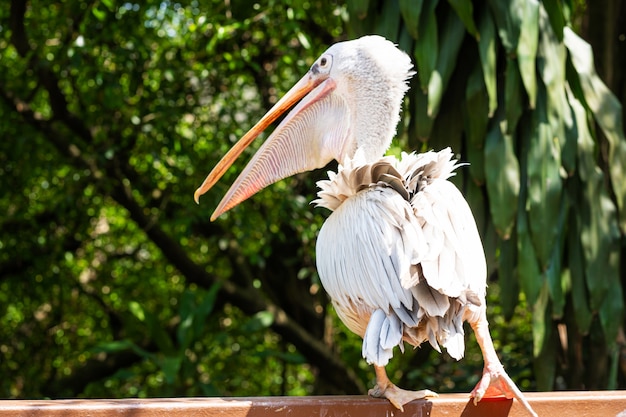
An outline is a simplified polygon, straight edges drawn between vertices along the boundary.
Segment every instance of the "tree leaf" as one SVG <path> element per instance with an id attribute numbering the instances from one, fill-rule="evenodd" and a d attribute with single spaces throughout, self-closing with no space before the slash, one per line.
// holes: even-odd
<path id="1" fill-rule="evenodd" d="M 520 177 L 519 164 L 514 151 L 512 135 L 502 133 L 502 122 L 496 119 L 493 120 L 485 141 L 485 160 L 489 165 L 485 173 L 486 185 L 488 190 L 490 211 L 499 236 L 506 240 L 510 237 L 515 220 L 520 186 Z"/>
<path id="2" fill-rule="evenodd" d="M 488 116 L 489 108 L 489 101 L 484 81 L 481 64 L 476 64 L 471 72 L 466 85 L 464 104 L 462 113 L 463 117 L 465 136 L 467 143 L 467 155 L 470 163 L 469 170 L 471 177 L 477 184 L 482 185 L 485 181 L 485 163 L 484 144 L 489 120 Z"/>
<path id="3" fill-rule="evenodd" d="M 610 198 L 606 189 L 603 185 L 604 179 L 603 171 L 595 163 L 595 146 L 587 120 L 587 114 L 582 104 L 569 88 L 567 95 L 574 117 L 578 139 L 578 174 L 580 181 L 576 188 L 576 208 L 578 223 L 580 244 L 584 261 L 585 282 L 589 292 L 589 301 L 591 309 L 595 311 L 601 308 L 605 295 L 609 289 L 611 277 L 618 273 L 620 264 L 615 262 L 614 255 L 618 253 L 620 235 L 615 206 Z"/>
<path id="4" fill-rule="evenodd" d="M 383 5 L 382 12 L 378 17 L 376 25 L 376 33 L 388 39 L 397 40 L 399 32 L 399 28 L 401 27 L 401 17 L 399 0 L 389 0 Z"/>
<path id="5" fill-rule="evenodd" d="M 555 34 L 559 42 L 563 42 L 565 24 L 564 11 L 562 1 L 558 0 L 542 0 L 542 5 L 545 9 L 549 18 L 550 23 Z"/>
<path id="6" fill-rule="evenodd" d="M 495 26 L 488 8 L 483 8 L 479 21 L 480 39 L 478 43 L 480 58 L 485 85 L 489 99 L 489 117 L 492 117 L 498 105 L 496 74 L 496 49 Z"/>
<path id="7" fill-rule="evenodd" d="M 180 355 L 175 356 L 160 356 L 154 359 L 155 361 L 160 368 L 167 384 L 172 385 L 176 382 L 182 363 L 184 356 Z"/>
<path id="8" fill-rule="evenodd" d="M 535 107 L 536 97 L 536 57 L 538 45 L 539 29 L 538 24 L 539 2 L 536 0 L 528 0 L 522 4 L 524 16 L 521 23 L 519 40 L 516 51 L 518 66 L 519 64 L 519 72 L 527 94 L 531 109 Z"/>
<path id="9" fill-rule="evenodd" d="M 553 328 L 553 323 L 549 313 L 549 298 L 547 284 L 542 287 L 538 300 L 533 307 L 533 350 L 535 359 L 534 366 L 538 389 L 545 391 L 552 390 L 554 385 L 556 368 L 556 359 L 557 335 Z"/>
<path id="10" fill-rule="evenodd" d="M 88 350 L 93 353 L 114 353 L 123 351 L 132 350 L 135 345 L 132 341 L 125 339 L 122 340 L 117 340 L 105 342 L 100 343 Z"/>
<path id="11" fill-rule="evenodd" d="M 554 140 L 552 129 L 548 121 L 545 90 L 540 82 L 538 88 L 538 97 L 536 109 L 532 112 L 531 123 L 533 140 L 528 141 L 527 171 L 528 197 L 526 201 L 529 219 L 529 228 L 538 259 L 543 271 L 548 267 L 549 259 L 559 231 L 558 226 L 559 209 L 562 197 L 562 181 L 560 175 L 560 149 L 558 141 Z"/>
<path id="12" fill-rule="evenodd" d="M 536 358 L 540 353 L 545 344 L 547 339 L 551 331 L 550 321 L 551 322 L 550 315 L 547 308 L 550 300 L 548 285 L 544 279 L 544 283 L 541 288 L 537 299 L 533 305 L 533 354 Z"/>
<path id="13" fill-rule="evenodd" d="M 442 98 L 456 64 L 457 56 L 465 34 L 465 30 L 458 16 L 454 12 L 449 12 L 443 28 L 445 28 L 441 36 L 441 40 L 437 62 L 435 69 L 431 75 L 428 85 L 428 112 L 429 116 L 435 118 L 438 113 Z"/>
<path id="14" fill-rule="evenodd" d="M 415 43 L 414 54 L 416 60 L 420 85 L 423 91 L 427 91 L 430 78 L 436 66 L 439 48 L 438 41 L 438 26 L 435 11 L 438 0 L 424 0 L 424 2 L 420 16 L 419 33 Z"/>
<path id="15" fill-rule="evenodd" d="M 520 28 L 522 20 L 524 16 L 524 0 L 513 0 L 509 1 L 489 0 L 488 2 L 496 23 L 498 35 L 508 55 L 512 55 L 515 53 L 520 34 Z"/>
<path id="16" fill-rule="evenodd" d="M 570 128 L 573 122 L 570 108 L 565 95 L 566 81 L 565 65 L 566 61 L 566 50 L 563 44 L 559 42 L 549 22 L 545 9 L 540 6 L 539 13 L 539 23 L 540 33 L 537 60 L 537 67 L 547 92 L 547 108 L 548 120 L 552 129 L 552 135 L 559 140 L 561 149 L 561 163 L 567 172 L 571 173 L 576 169 L 575 152 L 576 143 L 572 136 L 566 133 L 566 127 Z"/>
<path id="17" fill-rule="evenodd" d="M 624 310 L 623 294 L 619 274 L 616 272 L 605 278 L 608 280 L 608 286 L 611 290 L 607 292 L 606 296 L 601 305 L 599 311 L 599 316 L 604 332 L 606 342 L 609 349 L 615 348 L 618 340 L 618 334 L 620 327 L 620 321 L 615 319 L 623 316 Z M 619 251 L 614 251 L 610 257 L 609 262 L 615 265 L 619 265 Z"/>
<path id="18" fill-rule="evenodd" d="M 534 305 L 544 284 L 544 277 L 541 271 L 531 238 L 529 228 L 528 214 L 526 208 L 526 204 L 528 193 L 528 149 L 533 138 L 528 120 L 523 118 L 520 131 L 521 140 L 520 163 L 520 186 L 517 215 L 517 239 L 518 261 L 518 275 L 521 289 L 525 294 L 529 305 Z"/>
<path id="19" fill-rule="evenodd" d="M 434 122 L 434 119 L 428 115 L 428 93 L 418 88 L 414 90 L 414 100 L 415 104 L 414 107 L 413 120 L 410 122 L 413 130 L 413 136 L 421 141 L 425 141 L 430 137 Z"/>
<path id="20" fill-rule="evenodd" d="M 506 134 L 515 134 L 516 127 L 523 110 L 523 99 L 521 90 L 522 86 L 520 74 L 516 62 L 512 59 L 507 59 L 505 79 L 504 97 L 506 125 Z"/>
<path id="21" fill-rule="evenodd" d="M 513 316 L 515 308 L 518 304 L 519 292 L 519 285 L 515 267 L 517 262 L 517 243 L 516 236 L 512 236 L 509 240 L 500 240 L 500 252 L 498 266 L 498 281 L 500 285 L 500 292 L 502 311 L 506 320 L 510 320 Z"/>
<path id="22" fill-rule="evenodd" d="M 517 219 L 517 239 L 518 261 L 518 275 L 521 289 L 524 293 L 529 304 L 534 304 L 539 296 L 540 291 L 543 285 L 544 277 L 541 271 L 528 229 L 527 212 L 519 209 Z"/>
<path id="23" fill-rule="evenodd" d="M 247 321 L 243 327 L 244 332 L 249 332 L 251 333 L 259 331 L 268 327 L 274 322 L 274 314 L 270 311 L 260 311 Z"/>
<path id="24" fill-rule="evenodd" d="M 565 236 L 564 232 L 569 206 L 566 198 L 562 198 L 558 218 L 558 235 L 555 241 L 547 267 L 545 271 L 546 279 L 551 300 L 552 300 L 552 318 L 557 319 L 562 318 L 565 305 L 565 292 L 564 287 L 566 286 L 563 281 L 564 277 L 562 273 L 563 243 Z"/>
<path id="25" fill-rule="evenodd" d="M 474 181 L 469 181 L 467 184 L 467 188 L 465 192 L 465 196 L 468 203 L 471 208 L 479 233 L 483 238 L 483 242 L 486 234 L 487 222 L 487 212 L 486 201 L 483 190 L 483 187 L 478 186 Z M 472 163 L 470 159 L 470 167 Z"/>
<path id="26" fill-rule="evenodd" d="M 580 238 L 582 244 L 585 263 L 586 282 L 590 293 L 590 305 L 593 311 L 600 309 L 608 290 L 614 291 L 610 286 L 611 278 L 619 269 L 619 262 L 616 262 L 615 254 L 619 252 L 619 246 L 620 236 L 617 224 L 617 220 L 615 207 L 602 185 L 602 176 L 599 172 L 595 177 L 582 185 L 583 199 L 579 201 L 582 221 Z"/>
<path id="27" fill-rule="evenodd" d="M 571 279 L 571 289 L 573 308 L 576 324 L 580 333 L 584 335 L 588 334 L 593 317 L 592 312 L 589 308 L 587 286 L 586 288 L 582 247 L 580 241 L 580 225 L 581 219 L 577 216 L 574 221 L 570 221 L 568 242 L 567 241 L 570 279 Z M 578 197 L 573 201 L 579 201 Z"/>
<path id="28" fill-rule="evenodd" d="M 471 0 L 448 0 L 448 1 L 454 9 L 459 17 L 463 23 L 468 32 L 477 39 L 480 39 L 480 35 L 476 26 L 474 22 L 473 15 L 473 5 Z"/>
<path id="29" fill-rule="evenodd" d="M 400 0 L 399 3 L 400 10 L 407 29 L 413 38 L 414 39 L 418 39 L 419 29 L 419 23 L 420 15 L 424 1 L 425 0 Z"/>
<path id="30" fill-rule="evenodd" d="M 564 31 L 564 43 L 569 52 L 571 61 L 579 76 L 580 82 L 586 103 L 593 114 L 596 121 L 600 126 L 609 144 L 609 171 L 612 188 L 616 198 L 620 215 L 620 226 L 622 233 L 626 233 L 626 140 L 622 118 L 622 107 L 618 100 L 598 76 L 594 67 L 593 53 L 590 45 L 583 40 L 570 29 L 566 27 Z"/>
<path id="31" fill-rule="evenodd" d="M 136 301 L 131 301 L 128 303 L 128 307 L 130 311 L 139 321 L 144 322 L 146 318 L 146 315 L 144 310 L 140 303 Z"/>
<path id="32" fill-rule="evenodd" d="M 459 115 L 463 113 L 464 89 L 465 77 L 455 77 L 450 80 L 445 96 L 447 105 L 441 108 L 439 114 L 434 120 L 433 128 L 428 143 L 428 145 L 434 149 L 442 149 L 446 147 L 451 147 L 455 152 L 459 153 L 462 148 L 462 141 L 464 125 L 463 120 Z M 458 170 L 455 176 L 449 179 L 462 189 L 464 183 L 463 179 L 469 170 Z"/>

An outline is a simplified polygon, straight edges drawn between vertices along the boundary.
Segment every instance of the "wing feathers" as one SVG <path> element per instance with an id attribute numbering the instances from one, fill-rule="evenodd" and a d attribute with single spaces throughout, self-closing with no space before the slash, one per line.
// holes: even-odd
<path id="1" fill-rule="evenodd" d="M 363 354 L 368 362 L 383 365 L 391 358 L 393 346 L 402 346 L 402 338 L 415 345 L 427 340 L 439 352 L 441 344 L 455 358 L 463 357 L 464 345 L 463 317 L 466 306 L 484 307 L 486 268 L 482 246 L 471 211 L 459 190 L 447 180 L 459 165 L 448 148 L 438 153 L 404 154 L 401 160 L 389 157 L 367 164 L 358 159 L 344 161 L 337 174 L 329 173 L 329 180 L 317 182 L 320 188 L 315 204 L 334 210 L 320 232 L 317 245 L 317 259 L 319 275 L 341 318 L 351 329 L 364 337 Z"/>

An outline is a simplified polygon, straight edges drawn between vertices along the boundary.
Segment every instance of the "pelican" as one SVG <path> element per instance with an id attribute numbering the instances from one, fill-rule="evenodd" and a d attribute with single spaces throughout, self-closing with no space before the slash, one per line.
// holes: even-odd
<path id="1" fill-rule="evenodd" d="M 195 201 L 213 186 L 241 153 L 257 136 L 283 113 L 293 108 L 255 154 L 221 201 L 212 216 L 213 220 L 268 185 L 294 174 L 322 167 L 334 159 L 339 163 L 338 173 L 329 173 L 329 179 L 317 183 L 320 189 L 315 203 L 332 211 L 320 231 L 316 246 L 317 267 L 322 284 L 329 295 L 339 317 L 348 328 L 363 338 L 362 355 L 375 369 L 376 385 L 368 391 L 371 396 L 386 398 L 401 411 L 409 401 L 437 395 L 429 390 L 410 391 L 399 388 L 390 381 L 385 370 L 396 346 L 403 352 L 404 342 L 416 347 L 426 341 L 440 352 L 442 345 L 452 358 L 461 359 L 465 351 L 463 321 L 469 321 L 485 359 L 482 377 L 470 394 L 476 404 L 484 397 L 504 396 L 518 399 L 531 415 L 536 415 L 522 393 L 506 373 L 493 346 L 486 316 L 486 264 L 483 248 L 471 210 L 460 192 L 448 179 L 460 165 L 449 149 L 418 154 L 403 154 L 400 159 L 383 156 L 391 142 L 400 118 L 400 108 L 413 72 L 410 57 L 381 36 L 366 36 L 358 39 L 334 44 L 316 60 L 307 73 L 231 149 L 215 167 L 194 194 Z"/>

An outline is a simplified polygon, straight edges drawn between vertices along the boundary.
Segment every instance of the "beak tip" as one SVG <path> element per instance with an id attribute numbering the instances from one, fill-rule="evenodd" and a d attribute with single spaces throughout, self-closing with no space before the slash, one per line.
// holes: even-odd
<path id="1" fill-rule="evenodd" d="M 194 193 L 194 200 L 196 204 L 199 204 L 199 199 L 202 194 L 203 193 L 199 190 L 201 189 L 197 189 Z"/>

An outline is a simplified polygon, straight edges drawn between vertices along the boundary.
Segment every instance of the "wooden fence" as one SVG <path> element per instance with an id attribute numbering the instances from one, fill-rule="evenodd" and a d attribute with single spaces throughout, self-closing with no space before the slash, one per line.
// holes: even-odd
<path id="1" fill-rule="evenodd" d="M 387 401 L 360 396 L 273 397 L 128 399 L 111 399 L 85 400 L 77 399 L 55 400 L 0 400 L 0 417 L 102 417 L 106 416 L 129 417 L 210 417 L 214 416 L 235 417 L 380 417 L 404 416 L 419 417 L 513 417 L 528 416 L 516 401 L 503 399 L 485 399 L 476 406 L 468 398 L 467 394 L 443 394 L 437 399 L 416 401 L 406 405 L 403 413 L 391 406 Z M 566 392 L 528 393 L 527 398 L 540 417 L 626 417 L 626 391 L 592 391 L 586 392 Z"/>

